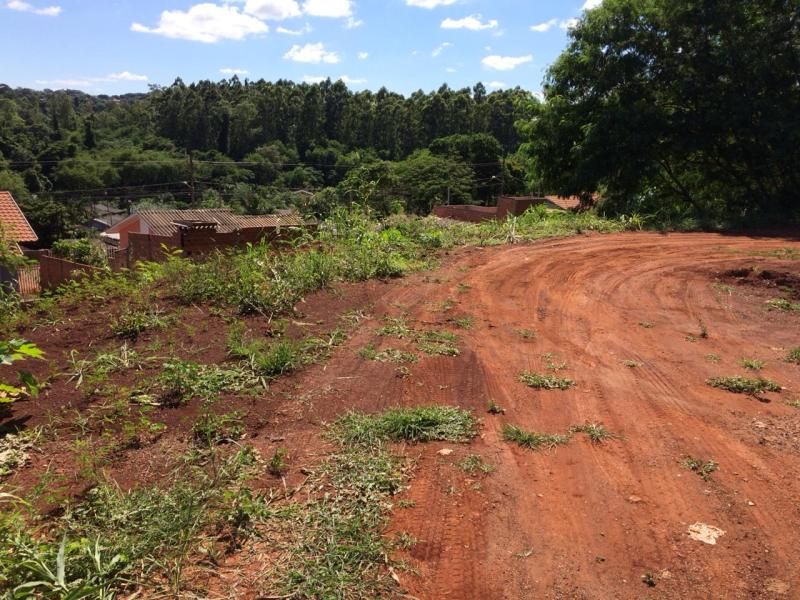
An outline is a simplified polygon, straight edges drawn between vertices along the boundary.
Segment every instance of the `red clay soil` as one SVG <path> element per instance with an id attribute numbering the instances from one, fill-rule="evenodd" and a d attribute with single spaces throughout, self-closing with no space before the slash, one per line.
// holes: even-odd
<path id="1" fill-rule="evenodd" d="M 280 381 L 259 399 L 231 399 L 232 406 L 246 413 L 249 441 L 264 456 L 285 445 L 292 456 L 289 486 L 303 479 L 301 468 L 320 462 L 327 449 L 320 440 L 321 425 L 352 409 L 373 412 L 396 406 L 450 404 L 473 410 L 482 418 L 481 436 L 470 444 L 434 444 L 398 448 L 419 460 L 412 482 L 392 514 L 389 537 L 404 531 L 418 542 L 395 555 L 411 568 L 395 571 L 407 596 L 420 599 L 625 598 L 800 598 L 800 551 L 796 533 L 800 524 L 800 411 L 785 402 L 800 399 L 800 366 L 783 361 L 789 348 L 800 346 L 800 312 L 767 311 L 765 301 L 778 297 L 797 298 L 800 262 L 769 253 L 780 248 L 800 249 L 797 240 L 704 234 L 639 234 L 579 237 L 517 246 L 460 249 L 435 271 L 392 282 L 349 285 L 314 295 L 299 307 L 298 326 L 330 331 L 343 311 L 363 308 L 373 317 L 363 320 L 327 363 Z M 415 329 L 446 329 L 459 334 L 460 357 L 424 357 L 402 378 L 393 364 L 364 360 L 357 351 L 367 345 L 411 349 L 405 342 L 379 336 L 376 331 L 386 316 L 405 316 Z M 258 589 L 257 576 L 269 559 L 252 548 L 234 555 L 204 582 L 210 598 L 255 598 L 275 591 Z M 581 434 L 556 450 L 536 452 L 504 442 L 501 430 L 507 422 L 535 432 L 560 433 L 585 422 L 600 422 L 619 437 L 597 445 Z M 134 452 L 115 472 L 142 473 L 174 445 L 186 442 L 172 432 L 187 432 L 196 407 L 170 417 L 170 433 L 151 448 Z M 768 377 L 786 388 L 758 399 L 708 387 L 708 377 L 739 375 Z M 522 370 L 548 373 L 548 365 L 564 365 L 556 374 L 578 382 L 570 391 L 534 391 L 518 381 Z M 225 331 L 194 325 L 205 348 L 195 360 L 221 359 Z M 726 532 L 713 546 L 690 539 L 687 528 L 694 523 L 710 524 Z M 706 481 L 681 464 L 687 456 L 718 462 L 720 468 Z M 457 464 L 473 453 L 495 467 L 490 474 L 466 474 Z M 761 374 L 748 373 L 739 363 L 743 357 L 767 361 Z M 485 413 L 490 399 L 507 411 L 495 416 Z M 461 317 L 473 318 L 469 330 L 456 326 Z M 35 463 L 15 479 L 23 482 Z M 40 401 L 51 407 L 58 397 Z"/>
<path id="2" fill-rule="evenodd" d="M 373 412 L 396 405 L 453 404 L 484 414 L 483 435 L 469 446 L 441 444 L 407 449 L 420 463 L 407 495 L 414 507 L 395 509 L 390 531 L 410 533 L 419 543 L 399 555 L 415 572 L 397 573 L 409 595 L 418 599 L 623 598 L 800 598 L 800 549 L 796 541 L 800 519 L 800 411 L 783 402 L 800 396 L 800 367 L 782 361 L 788 349 L 800 345 L 800 315 L 765 310 L 764 302 L 779 293 L 772 286 L 739 285 L 730 270 L 755 268 L 799 276 L 800 262 L 761 256 L 776 248 L 799 248 L 794 241 L 699 234 L 674 235 L 628 234 L 575 238 L 523 246 L 468 250 L 435 273 L 395 283 L 374 307 L 374 316 L 408 314 L 415 327 L 444 327 L 463 315 L 474 317 L 472 329 L 460 332 L 462 354 L 457 358 L 428 358 L 411 367 L 412 377 L 395 378 L 393 366 L 362 361 L 355 350 L 368 343 L 397 347 L 397 342 L 376 336 L 377 321 L 369 324 L 321 371 L 310 373 L 304 387 L 326 391 L 315 398 L 311 418 L 330 419 L 350 408 Z M 578 435 L 565 447 L 537 453 L 504 442 L 501 429 L 506 422 L 540 432 L 560 433 L 586 421 L 602 423 L 620 438 L 596 445 Z M 711 377 L 749 374 L 738 362 L 745 357 L 768 362 L 761 374 L 788 388 L 761 400 L 712 388 L 704 382 Z M 547 372 L 547 363 L 568 365 L 558 374 L 578 381 L 570 391 L 534 391 L 517 381 L 522 370 Z M 714 546 L 691 540 L 686 532 L 693 523 L 705 523 L 726 531 Z M 493 473 L 477 477 L 464 474 L 456 465 L 471 453 L 496 466 Z M 680 464 L 687 455 L 720 464 L 708 482 Z M 503 416 L 485 414 L 489 399 L 507 410 Z M 447 299 L 457 301 L 452 310 L 442 311 Z M 449 457 L 437 454 L 445 446 L 455 451 Z M 535 340 L 520 334 L 521 329 L 535 331 Z"/>

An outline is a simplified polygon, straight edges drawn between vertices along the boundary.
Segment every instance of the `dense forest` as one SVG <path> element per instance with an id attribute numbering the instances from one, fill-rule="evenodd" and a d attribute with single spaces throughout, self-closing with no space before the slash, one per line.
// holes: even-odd
<path id="1" fill-rule="evenodd" d="M 0 86 L 0 188 L 13 190 L 37 228 L 48 240 L 70 234 L 98 201 L 129 209 L 144 204 L 219 206 L 226 203 L 248 213 L 262 213 L 289 206 L 323 216 L 333 204 L 352 199 L 365 200 L 382 213 L 398 210 L 425 214 L 438 202 L 488 202 L 500 192 L 520 192 L 529 187 L 523 158 L 514 158 L 521 142 L 515 123 L 532 118 L 539 104 L 531 93 L 518 89 L 488 93 L 481 83 L 471 89 L 453 90 L 445 85 L 432 94 L 418 92 L 407 98 L 385 90 L 353 93 L 341 81 L 306 84 L 239 81 L 236 77 L 217 83 L 206 81 L 188 85 L 179 80 L 167 88 L 153 87 L 148 94 L 119 97 L 91 96 L 75 91 L 36 91 Z M 315 195 L 293 193 L 314 190 Z"/>
<path id="2" fill-rule="evenodd" d="M 569 30 L 570 43 L 545 76 L 543 100 L 521 88 L 490 92 L 481 84 L 455 91 L 446 85 L 431 94 L 419 91 L 407 97 L 386 90 L 353 92 L 342 82 L 304 83 L 230 80 L 154 87 L 146 94 L 117 97 L 92 96 L 72 91 L 36 91 L 0 86 L 0 189 L 11 189 L 45 242 L 74 234 L 98 201 L 130 211 L 141 205 L 230 206 L 243 212 L 262 213 L 288 207 L 323 217 L 336 203 L 365 202 L 381 213 L 402 212 L 425 214 L 437 203 L 490 203 L 501 193 L 601 194 L 606 212 L 636 213 L 649 220 L 679 226 L 757 225 L 797 219 L 800 151 L 800 7 L 796 0 L 756 0 L 748 2 L 641 0 L 606 0 Z"/>

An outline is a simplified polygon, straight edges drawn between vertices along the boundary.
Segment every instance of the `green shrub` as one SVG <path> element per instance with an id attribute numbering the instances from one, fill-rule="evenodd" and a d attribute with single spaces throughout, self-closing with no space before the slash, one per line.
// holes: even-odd
<path id="1" fill-rule="evenodd" d="M 107 260 L 105 254 L 98 244 L 94 243 L 87 239 L 65 240 L 56 240 L 52 246 L 52 252 L 54 256 L 82 264 L 100 267 L 107 267 Z"/>
<path id="2" fill-rule="evenodd" d="M 124 339 L 135 340 L 140 334 L 149 329 L 163 328 L 169 324 L 170 320 L 158 307 L 147 309 L 129 308 L 110 323 L 111 331 L 117 337 Z"/>

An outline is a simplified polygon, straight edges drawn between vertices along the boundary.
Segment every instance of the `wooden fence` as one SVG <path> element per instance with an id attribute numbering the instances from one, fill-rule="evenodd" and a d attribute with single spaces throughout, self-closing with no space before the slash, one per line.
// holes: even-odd
<path id="1" fill-rule="evenodd" d="M 37 295 L 41 289 L 41 275 L 40 266 L 38 263 L 25 266 L 19 269 L 16 275 L 16 282 L 18 291 L 23 298 L 29 298 Z"/>

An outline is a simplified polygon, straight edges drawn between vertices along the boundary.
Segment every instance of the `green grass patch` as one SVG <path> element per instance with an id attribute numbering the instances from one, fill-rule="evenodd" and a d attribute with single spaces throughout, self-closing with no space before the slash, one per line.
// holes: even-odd
<path id="1" fill-rule="evenodd" d="M 414 443 L 436 441 L 467 442 L 476 435 L 476 420 L 471 413 L 454 407 L 438 406 L 393 409 L 377 415 L 369 415 L 362 413 L 351 413 L 339 420 L 333 427 L 334 437 L 344 444 L 361 444 L 374 445 L 383 441 L 405 441 Z"/>
<path id="2" fill-rule="evenodd" d="M 552 449 L 560 445 L 564 445 L 568 443 L 570 439 L 568 435 L 552 434 L 529 431 L 524 430 L 508 423 L 503 430 L 503 439 L 523 447 L 536 450 L 545 449 Z"/>
<path id="3" fill-rule="evenodd" d="M 495 470 L 494 466 L 485 462 L 481 456 L 476 454 L 470 454 L 458 463 L 459 468 L 466 473 L 473 476 L 480 473 L 483 474 L 489 474 Z"/>
<path id="4" fill-rule="evenodd" d="M 772 311 L 794 312 L 800 311 L 800 303 L 796 303 L 784 298 L 769 299 L 766 303 L 767 310 Z"/>
<path id="5" fill-rule="evenodd" d="M 0 554 L 0 586 L 6 590 L 9 598 L 87 598 L 112 599 L 136 590 L 139 583 L 148 582 L 149 595 L 174 597 L 180 595 L 182 572 L 205 539 L 203 533 L 214 523 L 226 523 L 228 509 L 227 490 L 236 486 L 256 462 L 250 450 L 243 450 L 228 458 L 220 460 L 212 473 L 189 465 L 181 476 L 164 487 L 150 487 L 126 491 L 112 483 L 104 482 L 89 491 L 84 501 L 72 507 L 62 519 L 38 527 L 25 522 L 24 511 L 30 509 L 20 502 L 11 505 L 17 510 L 5 511 L 0 523 L 0 536 L 4 541 Z"/>
<path id="6" fill-rule="evenodd" d="M 744 394 L 757 394 L 765 392 L 780 392 L 782 388 L 776 383 L 770 380 L 763 378 L 746 378 L 737 376 L 731 377 L 719 377 L 708 379 L 707 384 L 716 388 L 724 389 L 730 392 Z"/>
<path id="7" fill-rule="evenodd" d="M 760 371 L 767 364 L 763 360 L 743 358 L 740 362 L 741 366 L 749 370 L 756 371 Z"/>
<path id="8" fill-rule="evenodd" d="M 570 434 L 585 433 L 592 443 L 602 443 L 608 440 L 618 438 L 618 435 L 611 432 L 602 425 L 595 423 L 584 423 L 586 424 L 573 426 L 569 429 Z"/>
<path id="9" fill-rule="evenodd" d="M 133 340 L 137 339 L 139 335 L 148 330 L 164 328 L 171 323 L 172 319 L 165 314 L 162 310 L 156 307 L 148 309 L 128 309 L 122 314 L 111 322 L 110 328 L 113 334 L 117 337 L 124 339 Z"/>
<path id="10" fill-rule="evenodd" d="M 548 375 L 527 371 L 521 374 L 519 378 L 520 382 L 534 389 L 555 390 L 568 390 L 576 385 L 576 381 L 566 378 L 561 378 L 554 375 Z"/>
<path id="11" fill-rule="evenodd" d="M 719 469 L 719 464 L 712 460 L 705 460 L 689 456 L 687 456 L 681 463 L 684 467 L 694 472 L 701 477 L 704 481 L 708 481 L 713 473 Z"/>
<path id="12" fill-rule="evenodd" d="M 800 345 L 790 350 L 787 355 L 785 361 L 796 364 L 800 364 Z"/>

